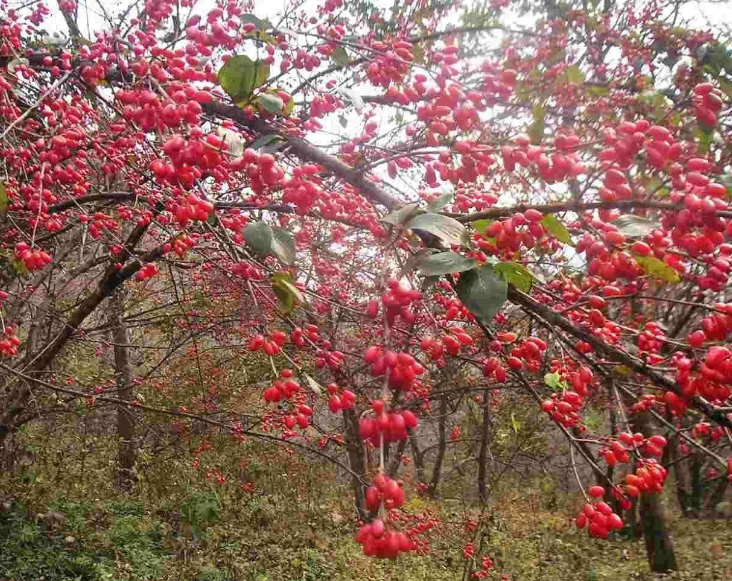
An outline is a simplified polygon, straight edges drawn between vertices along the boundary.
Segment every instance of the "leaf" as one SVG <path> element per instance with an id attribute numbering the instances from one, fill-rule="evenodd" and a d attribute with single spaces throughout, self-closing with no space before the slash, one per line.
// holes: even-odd
<path id="1" fill-rule="evenodd" d="M 7 192 L 4 184 L 0 182 L 0 216 L 1 216 L 7 213 L 9 205 L 9 200 Z"/>
<path id="2" fill-rule="evenodd" d="M 392 212 L 380 221 L 395 225 L 401 225 L 408 221 L 415 213 L 418 210 L 419 204 L 415 202 L 406 205 Z"/>
<path id="3" fill-rule="evenodd" d="M 260 60 L 254 61 L 246 55 L 239 55 L 229 58 L 218 73 L 218 79 L 221 86 L 234 101 L 238 103 L 246 101 L 250 96 L 253 90 L 263 84 L 269 78 L 269 65 Z"/>
<path id="4" fill-rule="evenodd" d="M 479 233 L 485 238 L 487 238 L 485 232 L 487 228 L 494 220 L 488 219 L 482 219 L 471 222 L 471 226 Z"/>
<path id="5" fill-rule="evenodd" d="M 261 19 L 257 17 L 252 14 L 244 14 L 239 16 L 240 22 L 244 24 L 249 23 L 255 24 L 258 30 L 262 31 L 273 28 L 273 26 L 268 19 Z"/>
<path id="6" fill-rule="evenodd" d="M 714 128 L 708 126 L 702 122 L 698 122 L 698 128 L 694 130 L 694 137 L 698 139 L 699 141 L 698 149 L 700 154 L 706 155 L 709 151 L 713 138 Z"/>
<path id="7" fill-rule="evenodd" d="M 365 103 L 362 97 L 352 89 L 338 87 L 337 91 L 350 101 L 353 105 L 357 112 L 361 112 L 365 105 Z"/>
<path id="8" fill-rule="evenodd" d="M 452 202 L 453 197 L 453 193 L 447 193 L 440 196 L 436 199 L 431 202 L 427 205 L 427 210 L 430 212 L 437 212 L 441 210 L 446 206 Z"/>
<path id="9" fill-rule="evenodd" d="M 641 256 L 637 255 L 633 257 L 638 264 L 639 264 L 646 274 L 659 278 L 667 282 L 673 283 L 677 283 L 681 281 L 679 274 L 667 264 L 657 258 L 649 256 Z"/>
<path id="10" fill-rule="evenodd" d="M 421 261 L 427 257 L 438 252 L 438 250 L 431 248 L 422 248 L 407 260 L 402 269 L 403 277 L 413 272 L 415 268 L 417 268 Z"/>
<path id="11" fill-rule="evenodd" d="M 418 265 L 421 274 L 425 276 L 438 276 L 451 273 L 463 272 L 474 268 L 478 265 L 476 260 L 453 252 L 442 252 L 428 256 L 421 260 Z"/>
<path id="12" fill-rule="evenodd" d="M 262 93 L 257 98 L 258 104 L 269 113 L 276 114 L 282 112 L 284 105 L 282 98 L 277 95 L 266 93 Z"/>
<path id="13" fill-rule="evenodd" d="M 290 312 L 294 307 L 296 303 L 304 303 L 304 298 L 301 292 L 294 284 L 294 277 L 289 272 L 281 271 L 272 275 L 271 279 L 274 291 L 279 300 L 281 305 L 286 313 Z"/>
<path id="14" fill-rule="evenodd" d="M 271 226 L 273 236 L 271 246 L 271 252 L 283 263 L 289 265 L 294 265 L 296 258 L 296 247 L 294 238 L 290 232 L 278 226 Z"/>
<path id="15" fill-rule="evenodd" d="M 544 380 L 546 385 L 553 389 L 561 389 L 563 386 L 563 382 L 561 376 L 556 372 L 552 373 L 544 375 Z"/>
<path id="16" fill-rule="evenodd" d="M 511 416 L 511 423 L 514 433 L 518 434 L 521 428 L 521 424 L 520 422 L 516 420 L 514 413 L 512 411 Z"/>
<path id="17" fill-rule="evenodd" d="M 569 82 L 574 83 L 578 85 L 582 85 L 585 81 L 585 75 L 577 65 L 573 65 L 567 69 L 567 77 Z"/>
<path id="18" fill-rule="evenodd" d="M 546 112 L 544 107 L 540 105 L 535 105 L 533 108 L 533 114 L 534 122 L 528 127 L 528 134 L 533 145 L 539 145 L 544 137 L 545 127 L 545 116 Z"/>
<path id="19" fill-rule="evenodd" d="M 511 284 L 518 289 L 526 293 L 530 292 L 533 282 L 533 275 L 524 266 L 517 262 L 502 262 L 493 266 L 493 270 L 502 276 L 507 283 Z"/>
<path id="20" fill-rule="evenodd" d="M 307 383 L 311 390 L 317 395 L 322 395 L 323 389 L 321 385 L 314 379 L 308 374 L 304 374 Z"/>
<path id="21" fill-rule="evenodd" d="M 462 273 L 456 287 L 457 294 L 463 304 L 480 320 L 489 321 L 499 312 L 506 300 L 508 287 L 507 283 L 488 266 L 485 266 Z"/>
<path id="22" fill-rule="evenodd" d="M 463 241 L 462 238 L 465 228 L 461 223 L 454 219 L 443 215 L 432 213 L 425 213 L 412 218 L 404 227 L 408 229 L 419 229 L 430 233 L 440 238 L 444 241 L 450 244 L 462 245 Z"/>
<path id="23" fill-rule="evenodd" d="M 333 52 L 331 56 L 334 61 L 339 65 L 344 67 L 351 63 L 351 59 L 343 46 L 339 45 Z"/>
<path id="24" fill-rule="evenodd" d="M 263 222 L 257 222 L 248 225 L 242 230 L 242 234 L 248 245 L 258 254 L 265 256 L 271 252 L 274 237 L 273 232 L 269 225 Z"/>
<path id="25" fill-rule="evenodd" d="M 276 134 L 267 134 L 259 137 L 250 143 L 248 147 L 255 150 L 264 149 L 265 147 L 269 147 L 270 151 L 275 151 L 287 142 L 280 136 Z"/>
<path id="26" fill-rule="evenodd" d="M 218 135 L 223 138 L 227 146 L 229 152 L 233 157 L 237 157 L 241 156 L 244 150 L 244 144 L 245 146 L 244 138 L 237 132 L 224 127 L 219 127 L 217 131 Z"/>
<path id="27" fill-rule="evenodd" d="M 541 221 L 541 223 L 550 234 L 563 243 L 573 245 L 570 233 L 564 224 L 552 214 L 547 214 Z"/>
<path id="28" fill-rule="evenodd" d="M 628 237 L 642 237 L 648 235 L 659 227 L 659 223 L 647 219 L 642 217 L 630 214 L 631 215 L 621 215 L 610 223 L 615 225 L 620 233 Z"/>

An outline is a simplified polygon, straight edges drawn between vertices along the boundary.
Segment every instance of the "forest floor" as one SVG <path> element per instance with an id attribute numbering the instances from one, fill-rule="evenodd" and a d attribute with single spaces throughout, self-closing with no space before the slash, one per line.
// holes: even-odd
<path id="1" fill-rule="evenodd" d="M 438 531 L 432 537 L 432 553 L 426 557 L 408 555 L 395 562 L 367 559 L 352 538 L 355 524 L 343 515 L 346 502 L 335 497 L 288 512 L 287 500 L 276 495 L 253 496 L 246 500 L 226 499 L 216 491 L 192 491 L 183 503 L 172 497 L 152 507 L 133 497 L 122 500 L 68 500 L 68 493 L 40 507 L 16 500 L 0 509 L 0 580 L 5 581 L 187 580 L 196 581 L 374 581 L 461 580 L 465 571 L 461 548 Z M 649 574 L 643 540 L 592 541 L 571 525 L 570 510 L 547 511 L 521 496 L 496 499 L 493 523 L 486 541 L 486 552 L 497 563 L 489 578 L 499 580 L 503 574 L 513 581 L 592 581 L 709 580 L 732 581 L 732 527 L 727 521 L 682 519 L 674 515 L 669 519 L 681 571 L 663 577 Z M 448 522 L 452 515 L 449 503 L 434 503 L 415 498 L 406 507 L 411 510 L 428 508 Z M 37 517 L 39 509 L 63 514 L 42 520 Z"/>

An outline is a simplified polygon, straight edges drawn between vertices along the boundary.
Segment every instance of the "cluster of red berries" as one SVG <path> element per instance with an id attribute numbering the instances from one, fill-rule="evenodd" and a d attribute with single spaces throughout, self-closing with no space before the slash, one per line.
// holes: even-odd
<path id="1" fill-rule="evenodd" d="M 605 501 L 600 501 L 595 504 L 587 503 L 577 517 L 575 522 L 577 527 L 581 529 L 585 528 L 589 522 L 588 533 L 590 537 L 595 538 L 607 539 L 611 531 L 622 529 L 624 525 L 622 520 Z M 599 498 L 603 497 L 605 493 L 605 489 L 600 486 L 593 486 L 589 488 L 588 493 L 592 498 Z"/>
<path id="2" fill-rule="evenodd" d="M 389 350 L 385 352 L 380 347 L 373 345 L 367 348 L 364 353 L 364 358 L 365 362 L 371 365 L 371 375 L 374 377 L 382 376 L 388 372 L 389 374 L 389 386 L 397 390 L 408 391 L 412 389 L 414 381 L 418 376 L 423 374 L 425 370 L 423 366 L 407 353 L 399 353 Z"/>
<path id="3" fill-rule="evenodd" d="M 362 526 L 357 533 L 355 537 L 356 542 L 363 546 L 364 555 L 379 558 L 396 559 L 400 553 L 405 553 L 414 550 L 414 543 L 403 531 L 398 531 L 386 530 L 386 526 L 382 520 L 377 518 L 370 523 Z"/>
<path id="4" fill-rule="evenodd" d="M 42 269 L 52 261 L 52 259 L 50 255 L 44 251 L 32 248 L 25 242 L 21 242 L 16 245 L 15 254 L 16 259 L 24 263 L 25 267 L 30 271 Z"/>
<path id="5" fill-rule="evenodd" d="M 101 212 L 97 212 L 90 216 L 82 216 L 79 218 L 80 222 L 88 224 L 88 234 L 97 241 L 104 234 L 105 230 L 116 231 L 118 230 L 118 224 L 115 220 Z"/>
<path id="6" fill-rule="evenodd" d="M 391 278 L 386 282 L 389 289 L 382 295 L 381 300 L 373 299 L 367 304 L 366 313 L 370 318 L 375 318 L 379 315 L 380 303 L 386 311 L 387 321 L 390 326 L 393 326 L 397 317 L 401 317 L 407 324 L 411 324 L 414 320 L 414 315 L 408 308 L 413 302 L 422 300 L 422 293 L 418 290 L 409 288 L 403 285 L 395 278 Z"/>
<path id="7" fill-rule="evenodd" d="M 698 119 L 709 126 L 717 126 L 717 113 L 722 109 L 724 102 L 722 92 L 714 87 L 711 83 L 702 83 L 695 86 L 693 92 L 693 101 Z"/>
<path id="8" fill-rule="evenodd" d="M 732 330 L 732 304 L 719 303 L 714 305 L 715 309 L 719 311 L 712 315 L 706 316 L 701 321 L 701 329 L 693 332 L 687 337 L 687 341 L 693 348 L 701 348 L 706 341 L 724 341 Z"/>
<path id="9" fill-rule="evenodd" d="M 11 326 L 6 326 L 4 333 L 4 338 L 0 339 L 0 355 L 5 356 L 15 356 L 19 353 L 17 348 L 21 345 L 21 341 L 16 334 L 15 328 Z"/>
<path id="10" fill-rule="evenodd" d="M 635 474 L 628 474 L 625 478 L 626 483 L 624 489 L 625 493 L 630 497 L 637 498 L 643 492 L 651 493 L 663 491 L 663 485 L 668 474 L 667 470 L 655 459 L 643 459 L 643 466 L 636 470 Z"/>
<path id="11" fill-rule="evenodd" d="M 359 435 L 363 441 L 371 440 L 373 444 L 378 446 L 380 441 L 382 435 L 385 442 L 391 442 L 405 440 L 408 436 L 407 430 L 418 428 L 418 420 L 414 413 L 408 410 L 402 410 L 398 412 L 387 413 L 385 410 L 385 403 L 381 400 L 375 400 L 372 404 L 372 409 L 375 413 L 375 417 L 365 417 L 360 420 L 359 425 Z"/>
<path id="12" fill-rule="evenodd" d="M 317 349 L 315 363 L 316 368 L 321 369 L 327 365 L 330 369 L 334 371 L 341 367 L 345 360 L 345 354 L 339 351 L 331 351 L 327 349 Z"/>
<path id="13" fill-rule="evenodd" d="M 136 273 L 135 278 L 138 281 L 144 281 L 158 274 L 159 270 L 158 266 L 154 263 L 148 263 L 143 265 L 141 269 Z"/>
<path id="14" fill-rule="evenodd" d="M 189 221 L 206 221 L 214 210 L 214 206 L 212 202 L 202 199 L 193 193 L 188 193 L 183 202 L 173 202 L 169 203 L 169 210 L 172 212 L 176 222 L 182 226 L 186 226 Z"/>
<path id="15" fill-rule="evenodd" d="M 399 482 L 395 480 L 383 473 L 378 473 L 374 479 L 374 483 L 367 488 L 365 496 L 366 507 L 370 510 L 377 510 L 383 502 L 386 509 L 390 510 L 402 507 L 405 501 L 405 493 Z"/>
<path id="16" fill-rule="evenodd" d="M 301 390 L 301 386 L 298 383 L 291 379 L 286 379 L 283 381 L 277 380 L 273 382 L 273 384 L 263 392 L 263 397 L 266 402 L 271 403 L 276 403 L 284 399 L 290 399 Z"/>
<path id="17" fill-rule="evenodd" d="M 303 214 L 307 213 L 317 201 L 321 199 L 325 193 L 320 184 L 320 179 L 318 176 L 322 171 L 322 167 L 315 164 L 306 164 L 294 168 L 291 177 L 286 177 L 282 180 L 281 185 L 283 189 L 283 203 L 291 204 L 296 206 L 298 213 Z"/>
<path id="18" fill-rule="evenodd" d="M 309 424 L 309 419 L 312 415 L 313 411 L 311 407 L 301 403 L 297 408 L 297 415 L 290 414 L 286 416 L 283 421 L 287 429 L 293 429 L 296 424 L 303 429 L 307 428 Z"/>
<path id="19" fill-rule="evenodd" d="M 471 346 L 474 342 L 474 338 L 468 334 L 461 327 L 452 327 L 439 339 L 434 339 L 430 337 L 424 337 L 421 342 L 421 350 L 433 360 L 439 360 L 446 352 L 453 357 L 459 355 L 463 346 Z"/>
<path id="20" fill-rule="evenodd" d="M 251 338 L 248 345 L 248 350 L 251 352 L 255 352 L 262 348 L 267 355 L 272 356 L 276 355 L 281 352 L 281 347 L 286 343 L 288 338 L 287 334 L 281 331 L 275 331 L 270 334 L 269 340 L 262 334 L 258 334 Z"/>
<path id="21" fill-rule="evenodd" d="M 342 410 L 348 410 L 353 409 L 356 401 L 356 397 L 355 393 L 347 389 L 340 392 L 339 388 L 336 384 L 332 383 L 326 387 L 330 396 L 329 401 L 329 408 L 332 413 L 337 413 Z"/>
<path id="22" fill-rule="evenodd" d="M 187 251 L 194 247 L 196 244 L 196 239 L 188 234 L 182 234 L 175 239 L 172 245 L 166 244 L 165 247 L 166 252 L 172 249 L 181 259 L 185 255 Z"/>

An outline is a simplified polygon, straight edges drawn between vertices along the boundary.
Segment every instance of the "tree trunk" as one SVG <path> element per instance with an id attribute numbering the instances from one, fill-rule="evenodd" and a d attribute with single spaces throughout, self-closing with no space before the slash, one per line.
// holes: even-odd
<path id="1" fill-rule="evenodd" d="M 444 393 L 440 398 L 439 421 L 438 426 L 439 436 L 439 440 L 435 462 L 433 466 L 432 477 L 430 485 L 430 495 L 434 498 L 438 498 L 440 492 L 438 492 L 441 476 L 442 467 L 447 444 L 446 428 L 448 396 Z"/>
<path id="2" fill-rule="evenodd" d="M 115 372 L 119 399 L 130 402 L 133 394 L 133 382 L 134 376 L 129 354 L 129 336 L 127 326 L 124 318 L 125 296 L 125 290 L 123 286 L 115 292 L 110 301 L 110 322 L 112 326 L 112 334 L 114 346 Z M 134 486 L 136 479 L 134 472 L 135 458 L 135 432 L 134 419 L 128 407 L 119 405 L 117 413 L 118 454 L 116 472 L 116 483 L 119 488 L 129 492 Z"/>
<path id="3" fill-rule="evenodd" d="M 698 516 L 693 508 L 691 501 L 691 477 L 688 466 L 688 459 L 680 456 L 678 448 L 681 441 L 680 437 L 677 435 L 670 439 L 668 446 L 675 476 L 676 492 L 678 502 L 683 517 L 694 517 Z"/>
<path id="4" fill-rule="evenodd" d="M 368 519 L 368 513 L 365 503 L 365 488 L 363 484 L 366 474 L 366 466 L 364 448 L 360 440 L 358 433 L 358 425 L 356 416 L 354 410 L 350 409 L 343 412 L 345 439 L 350 468 L 357 476 L 352 476 L 352 484 L 354 496 L 354 502 L 357 513 L 359 519 L 364 520 Z"/>
<path id="5" fill-rule="evenodd" d="M 651 571 L 661 573 L 678 569 L 672 540 L 666 525 L 666 517 L 660 493 L 643 492 L 640 497 L 638 509 L 646 546 L 647 557 Z M 632 430 L 641 433 L 646 437 L 653 435 L 648 413 L 633 413 L 629 419 Z"/>
<path id="6" fill-rule="evenodd" d="M 419 447 L 415 434 L 410 434 L 409 437 L 410 447 L 412 451 L 413 458 L 417 480 L 419 484 L 425 484 L 425 478 L 424 459 L 423 454 Z"/>
<path id="7" fill-rule="evenodd" d="M 487 485 L 488 459 L 489 443 L 491 432 L 491 415 L 490 390 L 485 388 L 483 398 L 483 411 L 480 446 L 478 457 L 478 495 L 481 503 L 488 504 L 489 494 Z"/>

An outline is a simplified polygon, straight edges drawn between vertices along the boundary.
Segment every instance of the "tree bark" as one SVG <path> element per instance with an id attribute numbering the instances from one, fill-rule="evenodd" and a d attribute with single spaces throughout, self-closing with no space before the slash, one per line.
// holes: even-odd
<path id="1" fill-rule="evenodd" d="M 352 476 L 352 484 L 355 508 L 359 519 L 364 520 L 368 519 L 368 513 L 365 503 L 365 488 L 363 484 L 366 474 L 366 466 L 364 450 L 363 446 L 359 438 L 357 419 L 354 410 L 344 410 L 343 414 L 345 438 L 346 445 L 349 461 L 350 469 L 361 477 Z"/>
<path id="2" fill-rule="evenodd" d="M 491 415 L 490 390 L 486 388 L 483 395 L 483 411 L 480 446 L 478 457 L 478 495 L 481 503 L 488 504 L 489 498 L 489 494 L 487 485 L 488 459 L 489 443 L 491 432 Z"/>
<path id="3" fill-rule="evenodd" d="M 440 399 L 439 418 L 438 428 L 439 434 L 439 440 L 435 462 L 433 466 L 432 477 L 430 487 L 430 495 L 436 499 L 439 495 L 438 489 L 440 484 L 443 461 L 447 445 L 446 424 L 447 419 L 448 399 L 447 394 L 443 394 Z"/>
<path id="4" fill-rule="evenodd" d="M 647 557 L 651 571 L 660 573 L 678 570 L 672 538 L 666 525 L 666 517 L 660 493 L 642 492 L 638 507 L 640 520 L 642 524 L 642 530 L 645 537 L 645 542 Z M 641 433 L 646 437 L 652 436 L 652 430 L 648 412 L 637 413 L 631 415 L 629 419 L 632 430 Z"/>
<path id="5" fill-rule="evenodd" d="M 112 326 L 112 334 L 114 346 L 115 372 L 119 400 L 131 401 L 133 393 L 133 382 L 134 376 L 129 353 L 129 335 L 126 323 L 124 319 L 125 301 L 125 287 L 120 287 L 112 296 L 110 302 L 110 322 Z M 136 481 L 134 470 L 135 460 L 135 432 L 134 419 L 128 407 L 119 405 L 117 413 L 117 423 L 118 453 L 115 480 L 118 487 L 123 490 L 128 491 L 132 490 Z"/>

